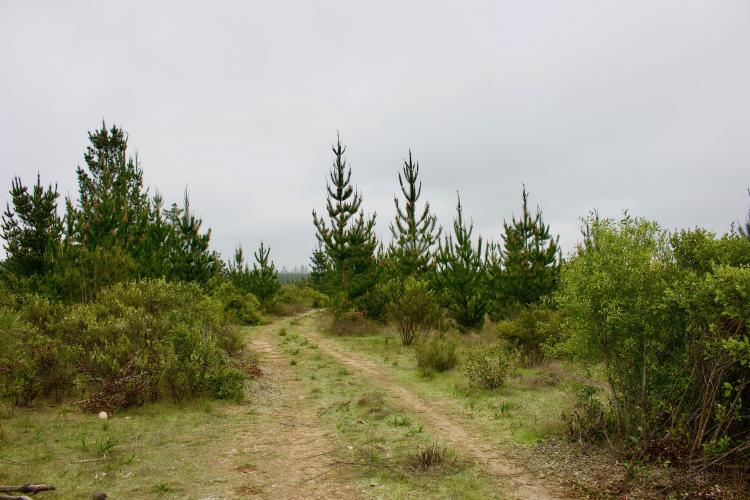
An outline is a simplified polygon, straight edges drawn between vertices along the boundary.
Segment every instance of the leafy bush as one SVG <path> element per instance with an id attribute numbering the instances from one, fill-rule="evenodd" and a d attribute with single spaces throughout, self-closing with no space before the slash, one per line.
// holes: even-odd
<path id="1" fill-rule="evenodd" d="M 750 463 L 750 445 L 747 440 L 750 430 L 750 340 L 750 240 L 731 234 L 717 239 L 709 232 L 698 230 L 675 233 L 669 237 L 652 222 L 626 217 L 620 221 L 595 221 L 591 226 L 589 242 L 562 270 L 560 288 L 555 298 L 565 317 L 565 326 L 568 336 L 564 345 L 569 353 L 604 363 L 607 380 L 611 388 L 612 410 L 619 434 L 649 456 L 668 435 L 670 454 L 694 460 L 713 455 L 712 464 L 732 458 L 739 463 Z"/>
<path id="2" fill-rule="evenodd" d="M 408 277 L 401 287 L 390 285 L 391 298 L 387 308 L 389 317 L 396 325 L 404 345 L 410 345 L 418 336 L 427 332 L 431 327 L 435 325 L 439 314 L 439 309 L 434 295 L 426 282 L 417 280 L 412 277 Z"/>
<path id="3" fill-rule="evenodd" d="M 264 320 L 260 311 L 260 302 L 254 295 L 244 292 L 230 283 L 225 281 L 214 290 L 213 296 L 223 304 L 223 309 L 228 315 L 228 320 L 233 321 L 241 325 L 257 325 L 262 324 Z"/>
<path id="4" fill-rule="evenodd" d="M 308 309 L 324 307 L 328 306 L 328 297 L 308 286 L 295 283 L 287 283 L 280 286 L 279 290 L 268 304 L 266 310 L 270 313 L 279 316 L 289 316 L 301 313 Z"/>
<path id="5" fill-rule="evenodd" d="M 458 356 L 456 343 L 444 334 L 437 334 L 439 335 L 426 336 L 416 342 L 415 349 L 418 368 L 425 373 L 447 371 L 455 367 L 458 361 Z"/>
<path id="6" fill-rule="evenodd" d="M 29 402 L 38 396 L 69 391 L 76 387 L 89 396 L 83 403 L 86 408 L 99 411 L 140 404 L 168 392 L 177 400 L 201 394 L 224 398 L 238 398 L 242 393 L 242 374 L 230 366 L 229 351 L 237 349 L 239 341 L 227 323 L 221 302 L 204 295 L 198 285 L 151 280 L 134 283 L 118 284 L 102 291 L 95 302 L 70 306 L 64 312 L 45 300 L 36 298 L 24 299 L 20 314 L 4 309 L 0 315 L 4 327 L 0 333 L 0 384 L 3 388 L 3 397 L 18 403 Z"/>
<path id="7" fill-rule="evenodd" d="M 533 364 L 542 360 L 544 351 L 543 346 L 556 343 L 560 337 L 560 330 L 559 326 L 560 316 L 558 312 L 543 305 L 532 304 L 519 309 L 512 318 L 500 321 L 497 325 L 498 335 L 519 350 L 522 360 L 526 364 Z"/>
<path id="8" fill-rule="evenodd" d="M 473 345 L 464 355 L 462 365 L 464 371 L 472 384 L 487 389 L 495 389 L 503 386 L 511 370 L 514 357 L 502 345 L 491 346 Z"/>

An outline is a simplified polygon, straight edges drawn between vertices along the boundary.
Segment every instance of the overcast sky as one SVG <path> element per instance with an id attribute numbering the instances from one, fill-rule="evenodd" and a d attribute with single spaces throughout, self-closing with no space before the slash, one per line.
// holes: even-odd
<path id="1" fill-rule="evenodd" d="M 604 216 L 616 216 L 623 210 L 659 221 L 666 228 L 702 226 L 721 232 L 745 216 L 750 202 L 750 7 L 748 0 L 664 1 L 389 1 L 137 2 L 0 0 L 0 177 L 3 206 L 14 174 L 30 184 L 38 170 L 44 182 L 58 182 L 61 193 L 76 196 L 75 166 L 82 163 L 88 132 L 107 120 L 128 130 L 131 150 L 139 153 L 147 186 L 157 187 L 169 202 L 178 200 L 187 185 L 194 207 L 212 229 L 214 247 L 227 258 L 239 242 L 250 248 L 265 239 L 278 266 L 306 264 L 315 240 L 310 210 L 324 208 L 325 177 L 332 159 L 330 147 L 340 129 L 366 211 L 377 211 L 379 233 L 386 235 L 398 186 L 397 173 L 410 147 L 421 166 L 423 197 L 430 200 L 442 226 L 450 226 L 459 189 L 467 215 L 484 238 L 499 239 L 502 220 L 519 211 L 521 184 L 525 183 L 567 252 L 578 240 L 578 218 L 595 208 Z"/>

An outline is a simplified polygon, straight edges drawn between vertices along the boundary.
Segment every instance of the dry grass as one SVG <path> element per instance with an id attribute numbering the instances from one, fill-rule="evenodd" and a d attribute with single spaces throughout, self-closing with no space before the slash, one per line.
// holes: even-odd
<path id="1" fill-rule="evenodd" d="M 457 463 L 455 451 L 450 448 L 435 443 L 419 449 L 406 457 L 405 465 L 408 470 L 413 471 L 435 473 L 442 473 L 454 467 Z"/>

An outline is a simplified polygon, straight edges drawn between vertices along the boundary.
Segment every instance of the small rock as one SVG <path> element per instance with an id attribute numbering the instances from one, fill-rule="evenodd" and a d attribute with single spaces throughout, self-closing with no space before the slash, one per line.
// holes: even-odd
<path id="1" fill-rule="evenodd" d="M 108 418 L 108 415 L 106 411 L 101 411 L 100 413 L 99 411 L 98 417 L 99 419 L 103 419 L 104 420 Z"/>

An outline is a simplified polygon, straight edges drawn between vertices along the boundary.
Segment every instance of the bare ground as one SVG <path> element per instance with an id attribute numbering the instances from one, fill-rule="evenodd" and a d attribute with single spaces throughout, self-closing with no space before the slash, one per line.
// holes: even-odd
<path id="1" fill-rule="evenodd" d="M 289 360 L 277 351 L 275 343 L 269 339 L 273 324 L 254 331 L 249 347 L 260 356 L 260 364 L 265 374 L 256 401 L 263 401 L 254 411 L 258 416 L 257 421 L 244 436 L 238 436 L 238 446 L 244 447 L 250 462 L 245 466 L 238 467 L 236 471 L 246 477 L 236 493 L 244 497 L 269 498 L 357 498 L 361 496 L 355 483 L 344 474 L 328 474 L 337 465 L 333 458 L 341 446 L 321 420 L 313 405 L 306 402 L 302 384 L 289 368 Z M 258 429 L 264 429 L 264 436 L 257 436 Z"/>

